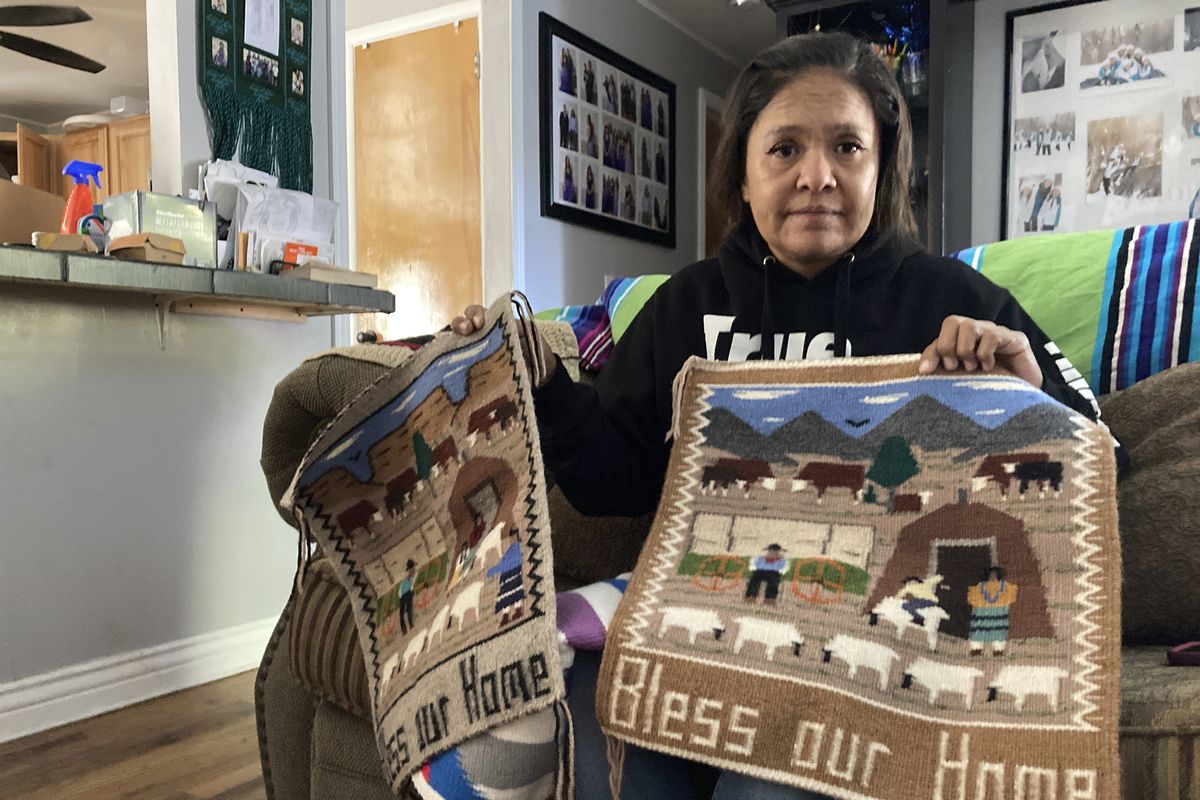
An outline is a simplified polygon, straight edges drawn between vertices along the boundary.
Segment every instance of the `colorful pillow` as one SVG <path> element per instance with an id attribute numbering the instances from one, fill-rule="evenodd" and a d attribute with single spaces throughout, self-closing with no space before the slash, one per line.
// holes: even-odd
<path id="1" fill-rule="evenodd" d="M 635 277 L 617 278 L 611 281 L 606 288 L 601 301 L 606 308 L 611 321 L 613 342 L 618 342 L 641 309 L 653 294 L 671 276 L 663 274 L 654 274 Z"/>
<path id="2" fill-rule="evenodd" d="M 559 308 L 543 310 L 535 315 L 535 319 L 564 321 L 570 324 L 579 343 L 580 365 L 584 370 L 597 371 L 604 365 L 616 343 L 645 303 L 658 287 L 668 279 L 669 275 L 651 275 L 628 278 L 616 278 L 611 280 L 595 305 L 571 305 Z"/>
<path id="3" fill-rule="evenodd" d="M 1194 219 L 1167 224 L 1024 238 L 964 249 L 954 255 L 1012 293 L 1086 379 L 1096 395 L 1119 390 L 1180 363 L 1200 359 L 1200 304 L 1196 302 L 1197 262 L 1200 251 L 1200 227 Z"/>

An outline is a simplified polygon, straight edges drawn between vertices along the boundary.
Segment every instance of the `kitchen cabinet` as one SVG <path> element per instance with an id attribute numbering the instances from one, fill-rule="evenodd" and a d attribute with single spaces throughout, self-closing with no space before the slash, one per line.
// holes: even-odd
<path id="1" fill-rule="evenodd" d="M 150 190 L 151 155 L 150 138 L 151 132 L 149 115 L 144 115 L 112 123 L 107 126 L 108 180 L 108 195 L 116 195 L 137 190 Z"/>

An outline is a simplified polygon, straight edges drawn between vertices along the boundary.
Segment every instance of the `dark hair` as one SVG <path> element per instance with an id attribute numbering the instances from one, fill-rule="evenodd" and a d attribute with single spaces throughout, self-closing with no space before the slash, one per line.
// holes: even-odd
<path id="1" fill-rule="evenodd" d="M 1004 567 L 993 565 L 988 567 L 984 574 L 985 581 L 990 580 L 993 573 L 996 573 L 997 580 L 1001 581 L 1005 581 L 1005 572 Z"/>
<path id="2" fill-rule="evenodd" d="M 811 33 L 786 38 L 760 53 L 738 76 L 729 94 L 721 120 L 722 133 L 714 157 L 709 187 L 726 216 L 731 228 L 749 216 L 749 209 L 742 197 L 749 132 L 763 110 L 788 83 L 811 69 L 833 70 L 864 93 L 870 104 L 880 131 L 879 172 L 873 213 L 867 236 L 893 231 L 913 236 L 918 232 L 909 197 L 909 187 L 913 164 L 911 125 L 908 112 L 893 73 L 868 44 L 846 33 Z"/>

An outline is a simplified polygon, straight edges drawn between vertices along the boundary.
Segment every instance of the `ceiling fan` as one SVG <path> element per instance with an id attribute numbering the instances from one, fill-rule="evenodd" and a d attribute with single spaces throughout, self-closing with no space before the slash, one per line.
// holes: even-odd
<path id="1" fill-rule="evenodd" d="M 40 60 L 91 73 L 97 73 L 105 69 L 105 65 L 67 49 L 36 39 L 0 30 L 0 46 Z M 0 6 L 0 27 L 35 27 L 78 23 L 92 20 L 91 16 L 78 7 L 58 5 L 15 5 L 11 6 Z"/>

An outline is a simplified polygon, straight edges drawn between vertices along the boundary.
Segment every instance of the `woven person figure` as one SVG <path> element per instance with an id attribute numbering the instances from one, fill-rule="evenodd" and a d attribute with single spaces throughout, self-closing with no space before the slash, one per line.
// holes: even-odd
<path id="1" fill-rule="evenodd" d="M 774 606 L 777 601 L 779 586 L 782 574 L 786 570 L 787 560 L 783 555 L 785 549 L 777 543 L 773 543 L 764 549 L 765 555 L 759 556 L 755 559 L 754 568 L 748 580 L 745 596 L 745 602 L 749 604 L 757 603 L 760 589 L 765 586 L 764 604 L 768 606 Z"/>
<path id="2" fill-rule="evenodd" d="M 924 624 L 924 620 L 920 613 L 922 609 L 938 606 L 939 602 L 936 591 L 943 578 L 943 575 L 934 575 L 924 579 L 914 576 L 906 577 L 903 588 L 895 596 L 902 601 L 902 607 L 911 617 L 914 624 L 919 626 Z"/>
<path id="3" fill-rule="evenodd" d="M 416 564 L 411 558 L 406 561 L 406 573 L 399 585 L 399 615 L 402 634 L 407 634 L 414 624 L 413 619 L 413 600 Z"/>
<path id="4" fill-rule="evenodd" d="M 969 633 L 969 646 L 972 657 L 981 655 L 985 644 L 991 643 L 994 657 L 1004 653 L 1008 639 L 1010 608 L 1017 600 L 1018 586 L 1005 580 L 1005 570 L 999 566 L 990 566 L 985 573 L 985 579 L 968 590 L 968 602 L 972 609 Z"/>
<path id="5" fill-rule="evenodd" d="M 510 617 L 515 620 L 523 616 L 524 592 L 522 574 L 523 562 L 519 531 L 516 527 L 510 527 L 508 531 L 510 543 L 498 563 L 487 570 L 487 577 L 498 576 L 499 584 L 498 593 L 494 611 L 502 614 L 501 621 L 502 626 L 508 624 Z"/>

